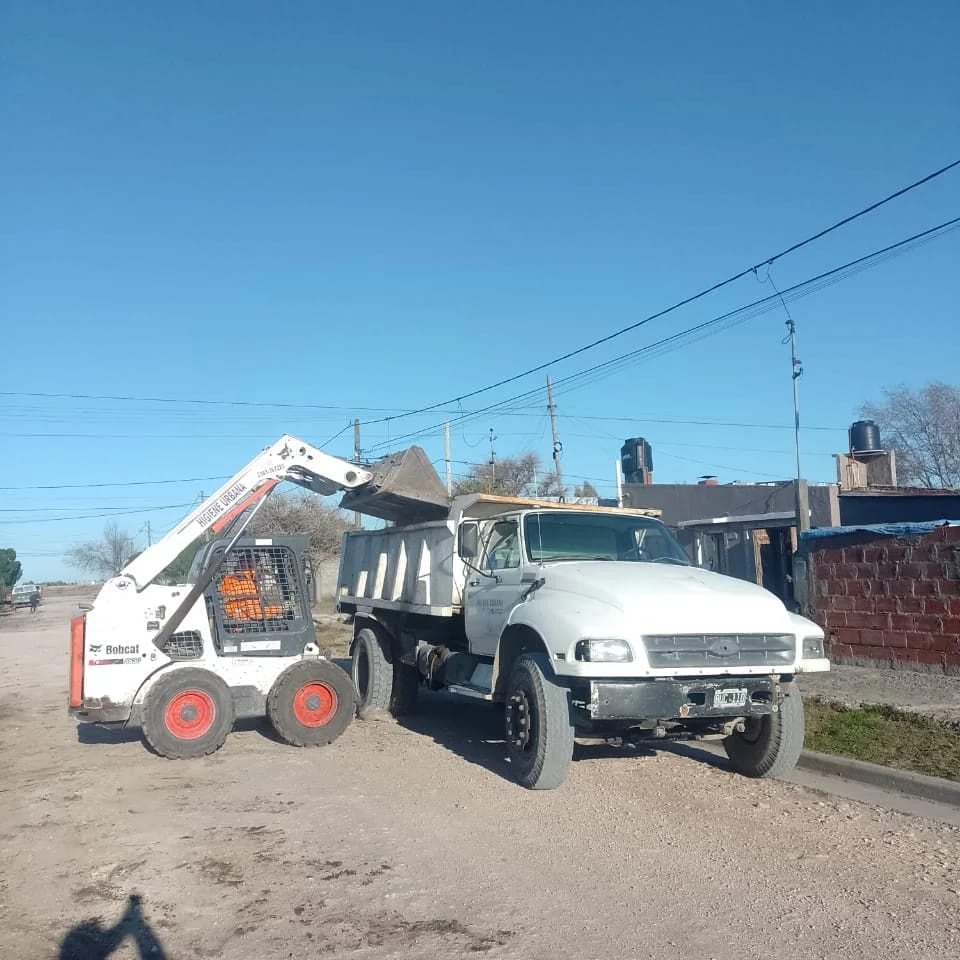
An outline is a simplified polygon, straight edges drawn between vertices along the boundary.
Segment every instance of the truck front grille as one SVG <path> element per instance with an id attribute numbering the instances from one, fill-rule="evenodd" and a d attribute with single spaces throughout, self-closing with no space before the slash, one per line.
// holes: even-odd
<path id="1" fill-rule="evenodd" d="M 642 638 L 651 668 L 711 668 L 771 666 L 780 667 L 791 665 L 795 661 L 797 640 L 793 635 L 755 634 L 739 634 L 697 635 L 649 635 Z"/>

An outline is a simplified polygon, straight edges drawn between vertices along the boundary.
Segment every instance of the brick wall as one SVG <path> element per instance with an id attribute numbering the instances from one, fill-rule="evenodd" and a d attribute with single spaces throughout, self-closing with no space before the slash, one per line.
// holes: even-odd
<path id="1" fill-rule="evenodd" d="M 812 615 L 827 633 L 831 659 L 841 662 L 871 664 L 960 673 L 960 526 L 943 526 L 923 537 L 907 540 L 886 537 L 833 540 L 809 556 Z"/>

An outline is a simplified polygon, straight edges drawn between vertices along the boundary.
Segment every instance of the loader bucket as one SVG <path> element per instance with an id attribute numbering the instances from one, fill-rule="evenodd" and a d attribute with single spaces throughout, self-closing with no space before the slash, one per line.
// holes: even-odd
<path id="1" fill-rule="evenodd" d="M 445 519 L 448 514 L 450 501 L 442 481 L 422 448 L 414 446 L 384 459 L 367 468 L 373 475 L 371 482 L 347 492 L 341 500 L 340 507 L 403 525 Z"/>

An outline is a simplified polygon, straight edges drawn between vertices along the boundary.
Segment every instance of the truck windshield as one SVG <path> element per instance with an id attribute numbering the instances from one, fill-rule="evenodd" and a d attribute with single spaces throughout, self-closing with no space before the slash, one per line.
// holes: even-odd
<path id="1" fill-rule="evenodd" d="M 527 555 L 532 562 L 545 562 L 565 560 L 597 560 L 668 563 L 687 565 L 689 561 L 681 546 L 660 522 L 643 517 L 624 515 L 554 512 L 545 511 L 525 515 L 524 530 Z"/>

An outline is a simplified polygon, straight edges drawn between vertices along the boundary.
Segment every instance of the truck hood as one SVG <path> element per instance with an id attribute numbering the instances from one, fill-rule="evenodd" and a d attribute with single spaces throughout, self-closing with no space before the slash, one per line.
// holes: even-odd
<path id="1" fill-rule="evenodd" d="M 573 561 L 546 565 L 542 570 L 544 593 L 556 591 L 614 607 L 623 613 L 634 631 L 645 634 L 749 633 L 793 633 L 794 627 L 789 613 L 779 598 L 755 584 L 695 567 L 658 563 L 596 561 Z"/>

